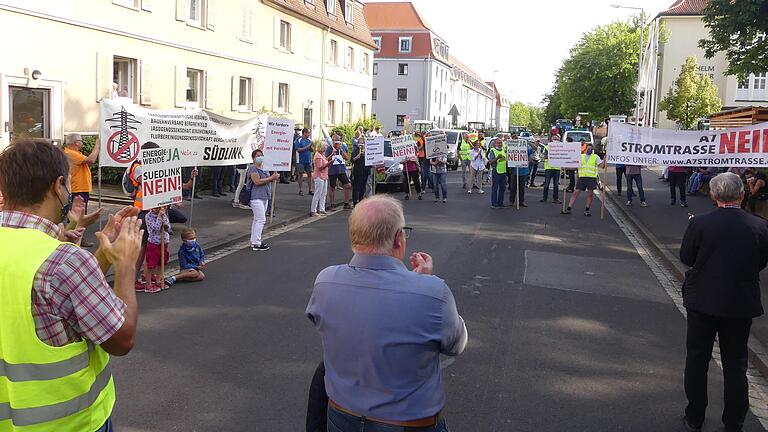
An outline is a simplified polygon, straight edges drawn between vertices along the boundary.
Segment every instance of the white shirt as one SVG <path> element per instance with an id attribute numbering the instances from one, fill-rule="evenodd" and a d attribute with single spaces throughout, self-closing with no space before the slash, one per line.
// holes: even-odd
<path id="1" fill-rule="evenodd" d="M 485 170 L 487 161 L 485 157 L 483 149 L 481 148 L 477 149 L 473 148 L 470 151 L 471 166 L 474 170 L 479 171 Z"/>

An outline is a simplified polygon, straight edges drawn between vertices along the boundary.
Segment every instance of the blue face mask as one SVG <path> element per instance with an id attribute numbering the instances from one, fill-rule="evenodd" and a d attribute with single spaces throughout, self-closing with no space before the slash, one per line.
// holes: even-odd
<path id="1" fill-rule="evenodd" d="M 586 153 L 587 155 L 591 155 L 593 154 L 593 150 L 591 149 L 587 149 Z"/>

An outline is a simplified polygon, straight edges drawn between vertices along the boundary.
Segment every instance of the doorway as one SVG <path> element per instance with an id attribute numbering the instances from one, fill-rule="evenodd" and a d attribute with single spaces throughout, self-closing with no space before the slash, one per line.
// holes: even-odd
<path id="1" fill-rule="evenodd" d="M 51 138 L 51 128 L 50 103 L 51 93 L 50 89 L 9 86 L 10 111 L 9 116 L 11 139 L 30 138 Z"/>

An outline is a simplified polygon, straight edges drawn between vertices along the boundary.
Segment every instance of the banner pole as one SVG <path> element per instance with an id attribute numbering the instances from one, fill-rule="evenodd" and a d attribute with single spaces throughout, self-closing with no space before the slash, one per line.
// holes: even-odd
<path id="1" fill-rule="evenodd" d="M 520 206 L 520 192 L 519 171 L 519 167 L 515 167 L 516 181 L 516 209 L 519 210 Z"/>
<path id="2" fill-rule="evenodd" d="M 604 166 L 603 168 L 604 172 L 601 191 L 601 205 L 600 216 L 601 220 L 605 220 L 605 202 L 607 198 L 606 193 L 606 185 L 608 177 L 607 176 L 607 148 L 606 150 L 605 159 L 603 162 Z"/>
<path id="3" fill-rule="evenodd" d="M 273 221 L 274 217 L 274 213 L 276 194 L 276 190 L 278 182 L 274 180 L 273 185 L 272 196 L 270 212 L 270 225 Z"/>
<path id="4" fill-rule="evenodd" d="M 165 233 L 164 222 L 162 222 L 161 227 L 161 234 L 160 238 L 161 242 L 160 261 L 160 274 L 158 282 L 164 284 L 160 286 L 164 286 L 165 258 L 164 259 L 165 251 L 165 246 L 164 235 Z M 147 282 L 151 283 L 151 279 Z"/>
<path id="5" fill-rule="evenodd" d="M 101 209 L 102 207 L 102 169 L 101 164 L 99 164 L 98 169 L 98 190 L 99 194 L 98 203 L 98 208 Z M 103 222 L 101 216 L 99 216 L 99 229 L 101 232 Z"/>
<path id="6" fill-rule="evenodd" d="M 562 169 L 563 176 L 562 187 L 563 204 L 562 211 L 565 213 L 568 200 L 565 182 L 568 178 L 568 176 L 567 169 Z"/>
<path id="7" fill-rule="evenodd" d="M 410 180 L 409 170 L 408 172 L 406 166 L 407 158 L 404 162 L 403 167 L 405 171 L 406 169 L 407 187 L 407 195 L 410 200 L 411 193 Z"/>
<path id="8" fill-rule="evenodd" d="M 190 199 L 190 212 L 188 220 L 188 228 L 191 228 L 192 224 L 192 220 L 194 205 L 194 199 L 196 183 L 196 179 L 197 175 L 192 178 L 192 185 Z M 234 198 L 237 199 L 237 197 Z"/>
<path id="9" fill-rule="evenodd" d="M 376 171 L 375 166 L 372 166 L 371 169 L 372 192 L 372 195 L 375 196 L 376 194 L 376 182 L 377 184 L 376 177 Z"/>

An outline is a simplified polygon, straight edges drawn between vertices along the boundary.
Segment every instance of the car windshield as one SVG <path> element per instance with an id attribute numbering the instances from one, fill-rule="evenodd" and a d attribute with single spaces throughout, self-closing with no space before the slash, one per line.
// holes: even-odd
<path id="1" fill-rule="evenodd" d="M 571 132 L 569 131 L 566 136 L 572 138 L 574 142 L 579 142 L 583 137 L 587 142 L 591 142 L 592 140 L 589 133 L 587 132 Z"/>
<path id="2" fill-rule="evenodd" d="M 448 131 L 450 132 L 446 132 L 446 139 L 447 143 L 452 144 L 456 143 L 457 142 L 458 134 L 457 132 L 452 132 Z"/>
<path id="3" fill-rule="evenodd" d="M 392 157 L 392 150 L 391 141 L 385 141 L 384 144 L 384 156 L 387 157 Z"/>
<path id="4" fill-rule="evenodd" d="M 521 132 L 520 137 L 530 137 L 533 135 L 529 132 Z"/>

